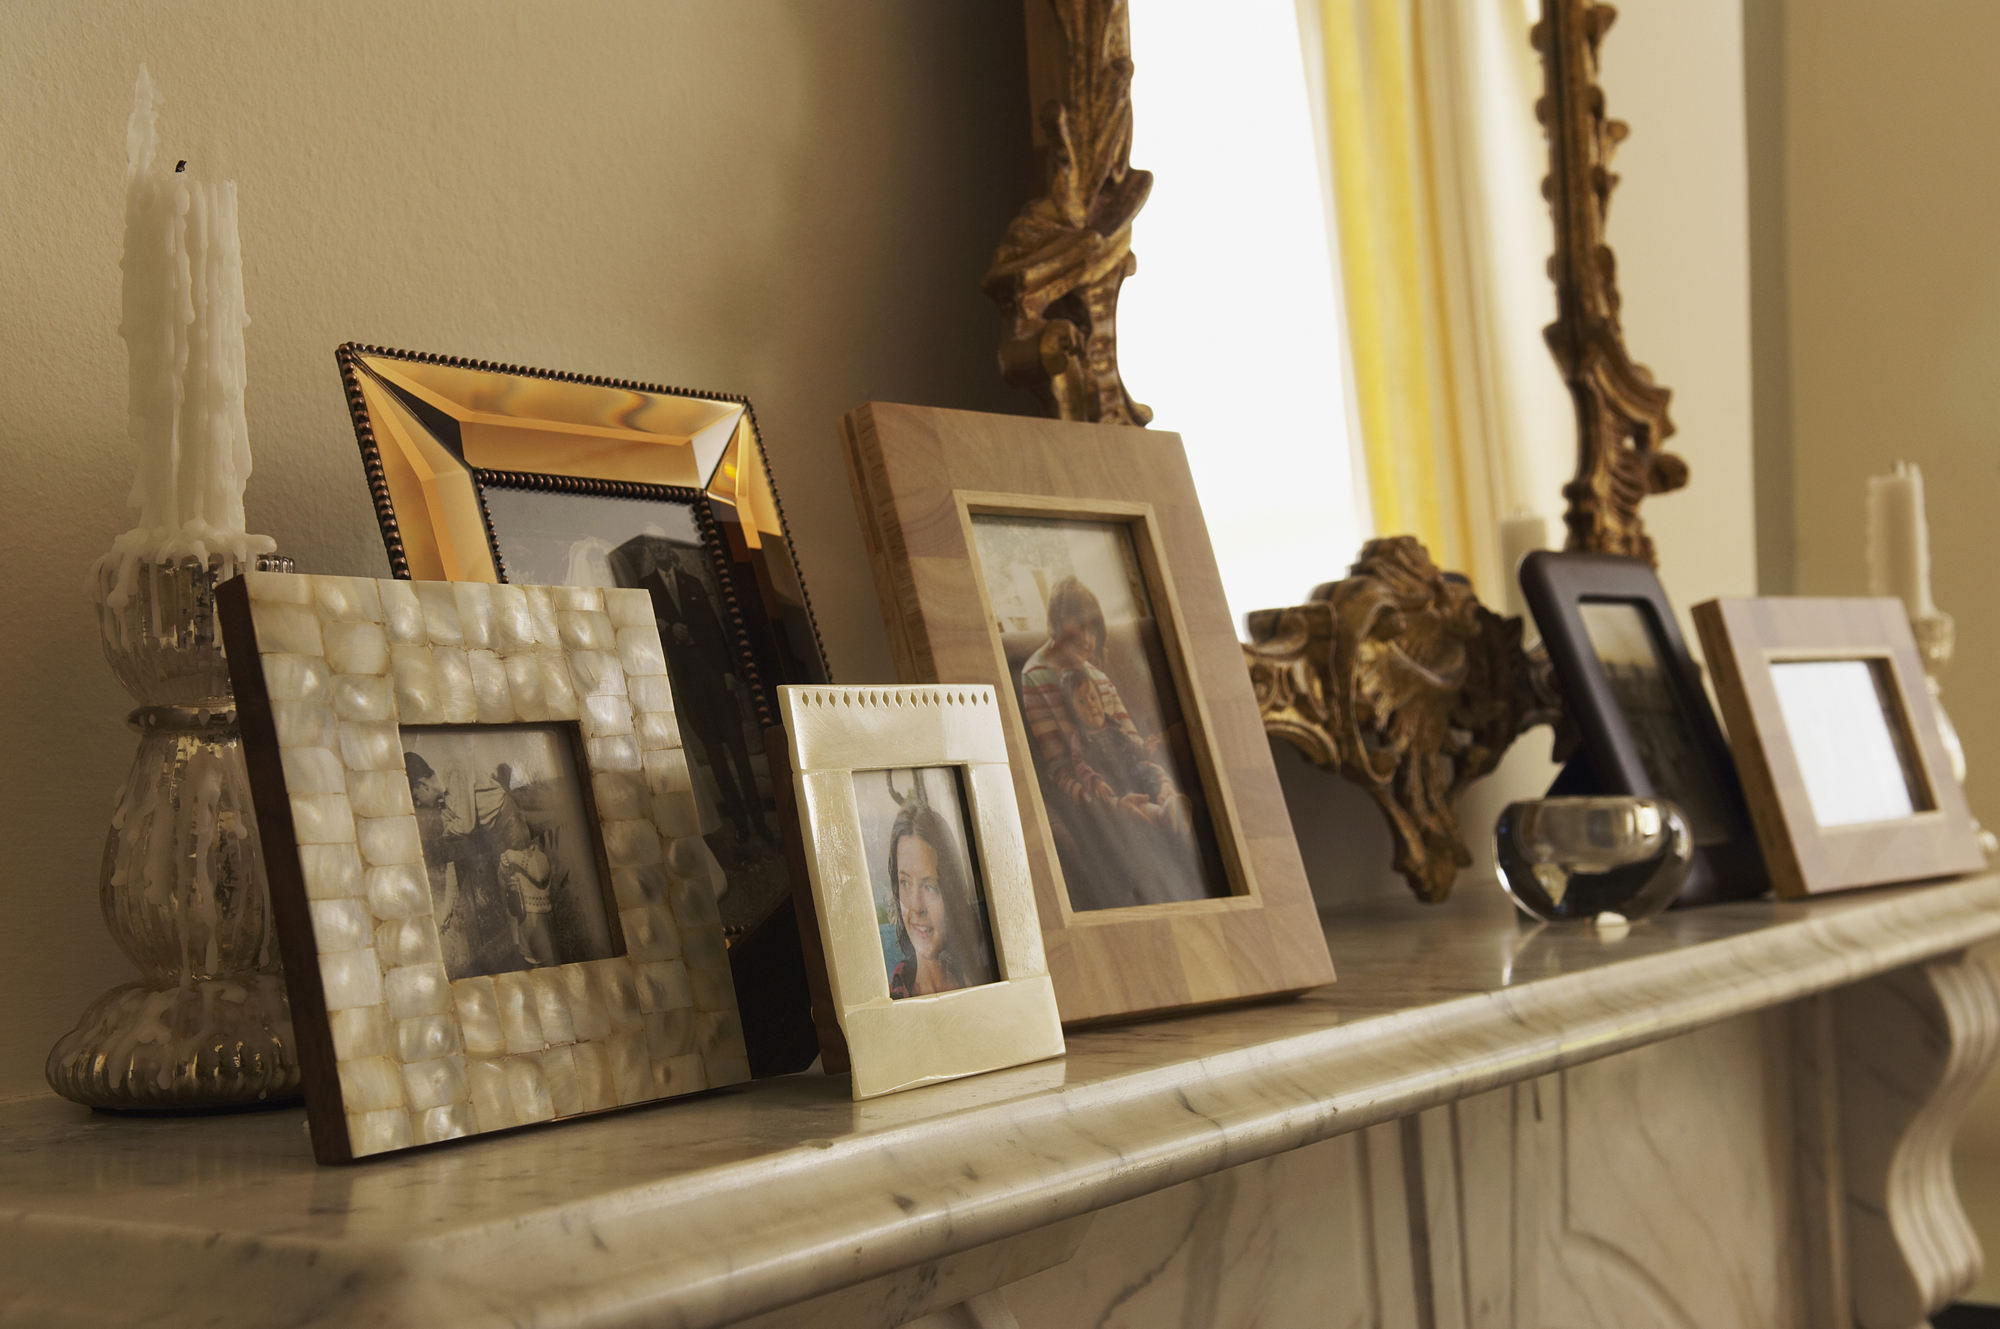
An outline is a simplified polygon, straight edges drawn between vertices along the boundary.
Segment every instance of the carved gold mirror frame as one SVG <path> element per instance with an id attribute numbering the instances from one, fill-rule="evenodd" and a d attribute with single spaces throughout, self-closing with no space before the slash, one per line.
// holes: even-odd
<path id="1" fill-rule="evenodd" d="M 1115 311 L 1122 282 L 1137 270 L 1131 247 L 1131 224 L 1151 192 L 1152 174 L 1131 167 L 1132 115 L 1128 0 L 1026 0 L 1029 88 L 1034 117 L 1034 144 L 1045 180 L 1045 192 L 1026 205 L 1002 238 L 983 288 L 1001 307 L 1005 323 L 998 357 L 1006 381 L 1034 392 L 1047 415 L 1057 419 L 1144 426 L 1153 412 L 1133 400 L 1118 374 Z"/>
<path id="2" fill-rule="evenodd" d="M 1593 0 L 1543 0 L 1543 15 L 1530 36 L 1544 63 L 1544 95 L 1535 108 L 1548 142 L 1550 169 L 1543 186 L 1555 224 L 1555 249 L 1548 266 L 1558 297 L 1558 317 L 1543 333 L 1576 406 L 1579 436 L 1576 477 L 1564 487 L 1569 550 L 1635 556 L 1656 564 L 1655 550 L 1637 511 L 1646 496 L 1682 488 L 1690 479 L 1687 462 L 1662 447 L 1675 430 L 1667 411 L 1672 393 L 1629 356 L 1624 343 L 1614 253 L 1605 241 L 1610 196 L 1619 179 L 1609 168 L 1616 146 L 1630 134 L 1628 125 L 1608 117 L 1603 89 L 1597 84 L 1602 40 L 1617 16 L 1614 6 Z"/>

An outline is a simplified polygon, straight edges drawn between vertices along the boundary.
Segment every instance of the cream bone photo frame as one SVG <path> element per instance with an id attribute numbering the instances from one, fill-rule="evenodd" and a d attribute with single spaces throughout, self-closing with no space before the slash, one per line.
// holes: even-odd
<path id="1" fill-rule="evenodd" d="M 855 1100 L 1061 1055 L 1064 1045 L 1054 992 L 1045 957 L 1017 801 L 994 689 L 983 686 L 828 687 L 786 686 L 780 693 L 798 812 L 834 1014 L 847 1042 Z M 886 924 L 880 918 L 872 850 L 857 792 L 880 778 L 894 794 L 894 772 L 931 772 L 954 771 L 975 890 L 982 885 L 995 971 L 991 980 L 949 991 L 892 996 Z"/>
<path id="2" fill-rule="evenodd" d="M 238 704 L 316 1156 L 323 1164 L 679 1095 L 750 1079 L 712 879 L 700 870 L 698 825 L 657 626 L 647 592 L 251 573 L 218 589 L 217 601 Z M 574 961 L 530 956 L 520 938 L 506 972 L 449 973 L 438 895 L 412 793 L 421 734 L 443 743 L 505 744 L 514 734 L 541 739 L 559 774 L 537 785 L 572 800 L 569 814 L 548 813 L 535 841 L 541 881 L 553 885 L 552 861 L 585 882 L 564 898 L 602 907 L 601 954 Z M 458 900 L 471 900 L 467 858 L 442 878 Z M 486 859 L 505 882 L 505 854 Z M 494 807 L 514 806 L 503 782 Z"/>

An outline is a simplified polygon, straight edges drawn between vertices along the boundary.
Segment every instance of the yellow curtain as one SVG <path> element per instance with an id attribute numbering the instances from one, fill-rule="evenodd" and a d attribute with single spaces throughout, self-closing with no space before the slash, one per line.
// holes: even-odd
<path id="1" fill-rule="evenodd" d="M 1415 58 L 1419 16 L 1405 0 L 1321 0 L 1328 140 L 1334 169 L 1334 194 L 1355 386 L 1374 522 L 1378 533 L 1415 533 L 1444 567 L 1459 567 L 1471 543 L 1457 470 L 1448 346 L 1439 334 L 1435 212 L 1421 94 L 1423 71 Z"/>
<path id="2" fill-rule="evenodd" d="M 1360 440 L 1376 533 L 1418 535 L 1440 567 L 1468 574 L 1484 600 L 1499 606 L 1512 570 L 1500 568 L 1500 522 L 1517 512 L 1560 518 L 1562 465 L 1575 446 L 1565 396 L 1539 335 L 1555 309 L 1543 268 L 1553 237 L 1538 185 L 1546 164 L 1532 110 L 1539 77 L 1520 0 L 1298 0 L 1331 187 Z"/>

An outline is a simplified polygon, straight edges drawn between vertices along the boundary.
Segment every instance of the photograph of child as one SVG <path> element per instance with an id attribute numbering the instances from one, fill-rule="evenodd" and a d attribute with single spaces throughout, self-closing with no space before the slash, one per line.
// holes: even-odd
<path id="1" fill-rule="evenodd" d="M 615 956 L 603 887 L 572 748 L 560 725 L 404 727 L 405 761 L 444 959 L 450 978 L 494 974 Z"/>
<path id="2" fill-rule="evenodd" d="M 1227 896 L 1229 889 L 1152 608 L 1128 526 L 1112 522 L 978 515 L 972 519 L 978 563 L 995 615 L 994 627 L 1007 659 L 1071 906 L 1084 911 Z"/>
<path id="3" fill-rule="evenodd" d="M 1093 780 L 1098 799 L 1138 813 L 1154 825 L 1185 833 L 1191 825 L 1191 802 L 1175 789 L 1169 773 L 1153 759 L 1159 745 L 1157 736 L 1151 744 L 1141 738 L 1122 709 L 1115 716 L 1107 711 L 1098 678 L 1085 668 L 1076 668 L 1062 674 L 1061 690 L 1075 728 L 1070 735 L 1071 769 Z"/>
<path id="4" fill-rule="evenodd" d="M 877 908 L 877 918 L 891 998 L 900 999 L 985 985 L 999 980 L 989 917 L 976 867 L 966 847 L 971 844 L 959 774 L 955 768 L 858 772 L 853 777 Z"/>

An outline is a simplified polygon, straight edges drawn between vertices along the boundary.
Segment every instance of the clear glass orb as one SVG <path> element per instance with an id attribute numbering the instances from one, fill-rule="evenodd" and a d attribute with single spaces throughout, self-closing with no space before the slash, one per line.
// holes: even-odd
<path id="1" fill-rule="evenodd" d="M 1495 828 L 1497 864 L 1503 884 L 1521 910 L 1545 922 L 1635 922 L 1660 912 L 1673 902 L 1689 874 L 1693 844 L 1683 812 L 1668 799 L 1606 796 L 1553 798 L 1512 803 L 1502 811 Z"/>

